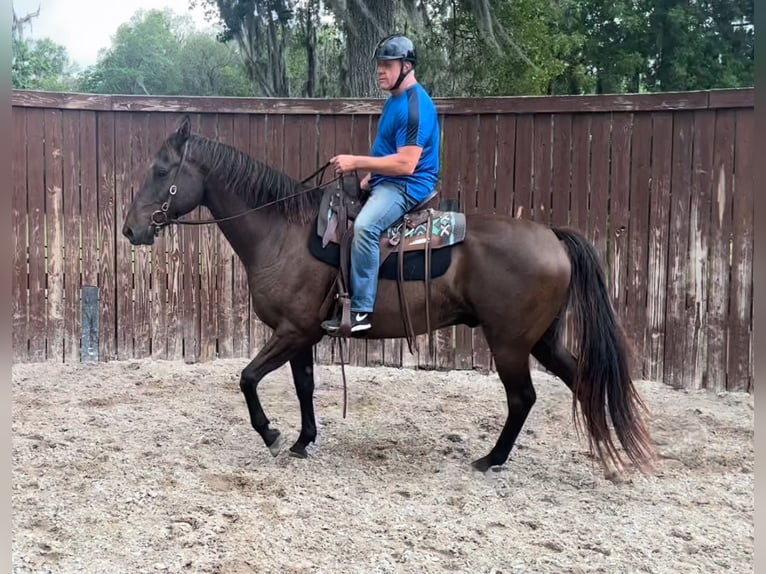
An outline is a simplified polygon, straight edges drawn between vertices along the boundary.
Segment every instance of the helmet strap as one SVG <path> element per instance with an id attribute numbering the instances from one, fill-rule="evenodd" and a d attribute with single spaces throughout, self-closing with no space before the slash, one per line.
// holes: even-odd
<path id="1" fill-rule="evenodd" d="M 401 83 L 410 72 L 414 69 L 411 67 L 407 72 L 403 72 L 404 60 L 400 60 L 400 71 L 398 79 L 394 85 L 390 90 L 394 90 L 398 89 Z"/>

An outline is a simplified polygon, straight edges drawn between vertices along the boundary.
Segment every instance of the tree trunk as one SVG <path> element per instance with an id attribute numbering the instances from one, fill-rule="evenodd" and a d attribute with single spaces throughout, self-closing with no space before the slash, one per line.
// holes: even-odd
<path id="1" fill-rule="evenodd" d="M 347 79 L 345 89 L 346 95 L 352 97 L 382 97 L 376 78 L 375 67 L 372 57 L 374 49 L 379 40 L 391 33 L 393 29 L 396 2 L 391 0 L 382 1 L 376 0 L 346 0 L 346 8 L 344 16 L 344 27 Z"/>
<path id="2" fill-rule="evenodd" d="M 319 0 L 309 0 L 305 14 L 305 44 L 307 60 L 307 74 L 305 92 L 305 97 L 315 97 L 317 92 L 317 36 L 315 22 L 315 16 L 318 20 L 318 8 Z"/>

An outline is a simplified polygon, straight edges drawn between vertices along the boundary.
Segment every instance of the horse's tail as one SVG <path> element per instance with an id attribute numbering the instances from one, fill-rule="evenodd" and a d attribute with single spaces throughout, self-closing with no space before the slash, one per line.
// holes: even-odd
<path id="1" fill-rule="evenodd" d="M 613 442 L 607 418 L 607 412 L 611 420 L 617 437 L 629 459 L 641 469 L 650 468 L 654 453 L 648 433 L 639 415 L 639 408 L 646 409 L 632 382 L 625 337 L 612 306 L 596 251 L 583 235 L 571 229 L 554 229 L 554 233 L 565 246 L 572 266 L 568 307 L 572 309 L 579 334 L 579 355 L 577 359 L 577 372 L 574 387 L 573 409 L 576 427 L 579 423 L 576 413 L 579 398 L 581 412 L 589 437 L 590 446 L 605 464 L 607 457 L 619 466 L 623 460 Z"/>

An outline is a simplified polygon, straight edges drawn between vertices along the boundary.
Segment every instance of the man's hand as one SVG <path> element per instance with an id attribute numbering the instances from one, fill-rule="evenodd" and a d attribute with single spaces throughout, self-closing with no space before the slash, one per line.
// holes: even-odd
<path id="1" fill-rule="evenodd" d="M 332 164 L 336 174 L 340 174 L 352 171 L 358 169 L 357 164 L 357 156 L 346 154 L 341 154 L 335 156 L 330 159 L 330 163 Z"/>
<path id="2" fill-rule="evenodd" d="M 363 190 L 369 190 L 370 188 L 370 183 L 371 173 L 368 172 L 360 182 L 360 188 Z"/>

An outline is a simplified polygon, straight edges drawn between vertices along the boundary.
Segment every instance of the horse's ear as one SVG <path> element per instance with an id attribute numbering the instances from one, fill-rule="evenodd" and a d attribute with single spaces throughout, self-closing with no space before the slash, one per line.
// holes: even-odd
<path id="1" fill-rule="evenodd" d="M 188 115 L 185 115 L 182 120 L 180 125 L 177 131 L 177 137 L 176 139 L 179 145 L 183 145 L 187 140 L 189 138 L 191 125 L 190 118 Z"/>

